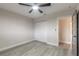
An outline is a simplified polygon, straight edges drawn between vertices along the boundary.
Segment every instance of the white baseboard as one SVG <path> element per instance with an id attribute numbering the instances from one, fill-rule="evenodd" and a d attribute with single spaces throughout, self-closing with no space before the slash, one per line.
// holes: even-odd
<path id="1" fill-rule="evenodd" d="M 28 43 L 32 41 L 35 41 L 33 40 L 28 40 L 30 41 L 26 41 L 15 44 L 5 47 L 0 49 L 0 52 L 7 50 L 14 47 L 22 45 Z M 58 45 L 48 42 L 44 42 L 44 43 L 55 46 L 59 46 Z M 38 41 L 42 42 L 43 41 L 37 40 Z"/>
<path id="2" fill-rule="evenodd" d="M 37 40 L 37 41 L 43 42 L 50 45 L 54 46 L 58 46 L 58 44 L 54 44 L 50 42 L 40 41 L 42 40 Z"/>
<path id="3" fill-rule="evenodd" d="M 38 41 L 46 43 L 45 41 L 37 40 L 35 41 Z M 35 39 L 34 38 L 34 40 L 35 40 Z"/>
<path id="4" fill-rule="evenodd" d="M 24 44 L 28 43 L 29 42 L 34 41 L 32 40 L 28 40 L 30 41 L 26 41 L 15 44 L 4 48 L 1 48 L 0 51 L 1 52 L 14 47 Z"/>
<path id="5" fill-rule="evenodd" d="M 54 46 L 58 46 L 58 44 L 54 44 L 50 42 L 47 42 L 47 44 Z"/>

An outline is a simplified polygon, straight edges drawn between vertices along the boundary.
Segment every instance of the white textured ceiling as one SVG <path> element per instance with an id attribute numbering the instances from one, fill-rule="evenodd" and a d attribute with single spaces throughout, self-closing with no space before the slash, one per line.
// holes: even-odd
<path id="1" fill-rule="evenodd" d="M 0 3 L 0 8 L 2 8 L 6 10 L 14 12 L 19 14 L 33 18 L 37 18 L 42 16 L 46 14 L 48 15 L 49 14 L 62 11 L 68 9 L 72 8 L 72 9 L 76 7 L 77 4 L 69 3 L 52 3 L 51 6 L 47 7 L 43 7 L 39 8 L 45 13 L 39 13 L 39 12 L 35 10 L 34 10 L 30 15 L 29 10 L 31 10 L 31 7 L 27 6 L 22 6 L 17 3 Z M 40 2 L 40 4 L 41 4 L 41 3 Z"/>

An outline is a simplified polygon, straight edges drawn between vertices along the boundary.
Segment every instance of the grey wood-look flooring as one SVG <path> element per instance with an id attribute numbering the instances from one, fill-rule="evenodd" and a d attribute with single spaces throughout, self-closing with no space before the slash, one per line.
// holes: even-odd
<path id="1" fill-rule="evenodd" d="M 37 41 L 33 41 L 28 43 L 27 43 L 23 45 L 17 46 L 19 47 L 12 48 L 2 52 L 0 52 L 0 56 L 71 56 L 72 54 L 70 49 L 66 49 L 59 47 L 52 46 L 42 42 Z"/>

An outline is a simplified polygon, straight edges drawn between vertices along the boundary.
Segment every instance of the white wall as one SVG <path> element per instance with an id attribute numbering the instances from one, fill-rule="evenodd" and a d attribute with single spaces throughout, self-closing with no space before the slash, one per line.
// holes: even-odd
<path id="1" fill-rule="evenodd" d="M 39 40 L 40 42 L 40 40 L 44 42 L 45 40 L 46 42 L 47 43 L 53 45 L 58 46 L 59 42 L 58 35 L 58 23 L 59 17 L 64 16 L 68 16 L 69 14 L 69 16 L 73 14 L 73 10 L 65 10 L 67 11 L 62 11 L 58 13 L 45 16 L 35 20 L 35 37 L 34 35 L 35 40 Z M 42 30 L 42 31 L 38 29 L 41 28 Z M 45 24 L 46 21 L 46 26 Z M 45 30 L 45 28 L 46 28 L 46 29 Z M 46 34 L 45 35 L 45 33 L 46 33 Z"/>
<path id="2" fill-rule="evenodd" d="M 51 19 L 47 21 L 37 22 L 35 25 L 35 40 L 39 40 L 40 41 L 45 42 L 52 45 L 58 46 L 57 33 L 57 29 L 56 31 L 57 27 L 57 23 L 56 19 L 53 20 Z"/>
<path id="3" fill-rule="evenodd" d="M 27 17 L 22 16 L 11 12 L 0 9 L 0 49 L 8 47 L 14 45 L 19 44 L 17 43 L 27 42 L 31 41 L 33 38 L 33 34 L 34 36 L 34 40 L 37 40 L 45 42 L 49 44 L 51 44 L 57 46 L 58 46 L 58 41 L 57 30 L 58 26 L 57 28 L 58 17 L 60 17 L 60 14 L 62 15 L 61 16 L 64 15 L 70 15 L 73 13 L 71 11 L 67 12 L 63 12 L 63 14 L 62 14 L 60 13 L 59 13 L 55 15 L 51 15 L 43 17 L 39 19 L 36 20 L 42 20 L 40 21 L 35 21 L 33 24 L 33 20 Z M 33 30 L 33 26 L 35 26 L 34 28 Z M 35 30 L 34 32 L 32 31 Z"/>
<path id="4" fill-rule="evenodd" d="M 47 36 L 47 22 L 39 22 L 35 24 L 35 31 L 34 29 L 35 33 L 34 32 L 35 35 L 35 40 L 42 41 L 42 42 L 46 42 Z"/>
<path id="5" fill-rule="evenodd" d="M 24 42 L 28 42 L 32 40 L 33 36 L 32 33 L 33 35 L 32 31 L 33 33 L 32 29 L 33 31 L 32 26 L 32 19 L 31 19 L 27 17 L 22 16 L 8 11 L 0 9 L 0 49 L 8 47 L 12 45 L 14 45 Z"/>

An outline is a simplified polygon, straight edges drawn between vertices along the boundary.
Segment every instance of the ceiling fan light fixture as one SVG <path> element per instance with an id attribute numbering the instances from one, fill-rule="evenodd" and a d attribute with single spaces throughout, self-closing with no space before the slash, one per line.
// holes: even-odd
<path id="1" fill-rule="evenodd" d="M 38 10 L 39 7 L 37 5 L 33 5 L 35 6 L 32 6 L 33 10 Z"/>

